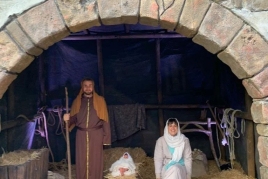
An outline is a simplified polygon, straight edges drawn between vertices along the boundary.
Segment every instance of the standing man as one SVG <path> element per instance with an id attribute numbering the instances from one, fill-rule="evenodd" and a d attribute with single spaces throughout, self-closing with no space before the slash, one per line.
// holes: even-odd
<path id="1" fill-rule="evenodd" d="M 64 121 L 70 120 L 69 125 L 71 126 L 75 125 L 77 127 L 76 138 L 76 179 L 103 179 L 103 145 L 111 145 L 111 140 L 110 125 L 108 119 L 108 115 L 106 103 L 103 97 L 99 96 L 94 89 L 94 80 L 87 78 L 81 81 L 81 89 L 78 95 L 74 101 L 71 108 L 70 114 L 64 114 Z"/>

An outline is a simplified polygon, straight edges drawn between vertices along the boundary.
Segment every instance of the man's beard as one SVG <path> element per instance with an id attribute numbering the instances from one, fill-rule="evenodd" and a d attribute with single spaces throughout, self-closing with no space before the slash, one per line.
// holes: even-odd
<path id="1" fill-rule="evenodd" d="M 92 92 L 84 92 L 85 95 L 92 95 L 94 93 Z"/>

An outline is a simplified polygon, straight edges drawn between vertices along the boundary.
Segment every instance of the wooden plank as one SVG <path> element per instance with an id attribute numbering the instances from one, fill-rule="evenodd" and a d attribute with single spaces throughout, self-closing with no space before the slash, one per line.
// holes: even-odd
<path id="1" fill-rule="evenodd" d="M 26 170 L 25 175 L 27 179 L 28 179 L 32 178 L 30 177 L 31 175 L 31 170 L 30 172 L 31 167 L 30 169 L 31 165 L 31 164 L 29 160 L 25 163 L 25 168 Z"/>
<path id="2" fill-rule="evenodd" d="M 36 178 L 35 165 L 34 160 L 30 160 L 29 162 L 30 162 L 29 166 L 29 170 L 28 170 L 30 174 L 29 177 L 29 179 L 35 179 Z"/>
<path id="3" fill-rule="evenodd" d="M 19 165 L 16 166 L 16 170 L 17 174 L 16 179 L 26 179 L 26 170 L 27 172 L 26 167 L 26 163 Z"/>
<path id="4" fill-rule="evenodd" d="M 102 45 L 101 40 L 98 39 L 97 42 L 97 50 L 98 62 L 98 66 L 99 80 L 100 92 L 103 97 L 104 95 L 104 82 L 103 67 L 103 62 L 102 49 Z"/>
<path id="5" fill-rule="evenodd" d="M 43 163 L 44 177 L 46 179 L 48 175 L 47 170 L 48 172 L 49 164 L 49 149 L 45 149 L 43 152 Z"/>
<path id="6" fill-rule="evenodd" d="M 17 179 L 17 166 L 12 165 L 8 165 L 10 166 L 7 166 L 8 170 L 8 179 Z"/>
<path id="7" fill-rule="evenodd" d="M 7 179 L 8 177 L 8 171 L 7 166 L 0 166 L 0 179 Z"/>

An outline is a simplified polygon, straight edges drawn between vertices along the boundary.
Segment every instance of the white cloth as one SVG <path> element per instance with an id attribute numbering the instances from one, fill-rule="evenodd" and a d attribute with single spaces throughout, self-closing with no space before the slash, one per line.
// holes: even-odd
<path id="1" fill-rule="evenodd" d="M 182 134 L 181 135 L 179 124 L 178 122 L 178 134 L 174 137 L 168 134 L 168 127 L 167 129 L 168 120 L 164 131 L 164 136 L 161 137 L 157 140 L 155 148 L 154 155 L 155 172 L 156 178 L 167 179 L 189 179 L 191 178 L 192 170 L 192 152 L 190 144 L 189 139 Z M 179 164 L 177 164 L 173 165 L 166 170 L 165 167 L 171 160 L 178 161 L 181 159 L 185 160 L 184 161 L 184 166 Z M 168 145 L 175 148 L 175 150 L 173 156 L 169 150 Z"/>
<path id="2" fill-rule="evenodd" d="M 114 177 L 122 175 L 121 174 L 119 170 L 120 168 L 124 168 L 129 170 L 125 172 L 124 171 L 124 175 L 128 176 L 134 174 L 135 172 L 136 167 L 131 156 L 130 156 L 128 152 L 125 152 L 121 158 L 112 164 L 112 165 L 109 170 L 111 171 L 111 175 Z M 128 159 L 124 158 L 125 153 L 126 154 L 128 155 Z"/>
<path id="3" fill-rule="evenodd" d="M 167 171 L 163 173 L 163 179 L 187 179 L 187 175 L 186 171 L 185 166 L 184 166 L 177 164 L 172 166 L 171 166 Z"/>
<path id="4" fill-rule="evenodd" d="M 172 158 L 173 161 L 177 162 L 181 159 L 182 155 L 182 153 L 184 149 L 185 142 L 184 141 L 185 137 L 182 133 L 181 135 L 180 126 L 178 120 L 176 119 L 178 126 L 178 131 L 176 136 L 171 136 L 168 132 L 168 121 L 170 120 L 167 120 L 166 125 L 164 129 L 164 137 L 169 147 L 175 148 Z"/>

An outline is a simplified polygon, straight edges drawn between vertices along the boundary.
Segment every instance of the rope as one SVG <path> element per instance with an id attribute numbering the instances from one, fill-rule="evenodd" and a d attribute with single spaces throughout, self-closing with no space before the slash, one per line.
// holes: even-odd
<path id="1" fill-rule="evenodd" d="M 38 129 L 35 130 L 35 134 L 39 135 L 37 134 L 39 134 L 46 139 L 47 145 L 52 158 L 53 163 L 54 161 L 54 156 L 50 146 L 49 141 L 47 129 L 47 122 L 45 114 L 43 111 L 45 108 L 40 108 L 43 110 L 39 110 L 38 113 L 39 114 L 40 114 L 42 115 L 38 117 L 40 118 L 37 118 Z"/>
<path id="2" fill-rule="evenodd" d="M 241 110 L 234 110 L 231 115 L 231 119 L 228 114 L 233 109 L 229 108 L 227 108 L 226 110 L 225 108 L 222 119 L 221 124 L 220 124 L 224 131 L 226 136 L 227 136 L 228 143 L 229 143 L 228 147 L 230 156 L 231 167 L 233 168 L 233 161 L 236 157 L 235 158 L 234 138 L 239 138 L 240 136 L 240 135 L 237 129 L 237 120 L 235 116 L 234 118 L 235 113 Z"/>
<path id="3" fill-rule="evenodd" d="M 54 126 L 56 123 L 56 118 L 54 117 L 58 117 L 59 118 L 59 122 L 55 133 L 56 135 L 60 135 L 62 134 L 66 142 L 66 136 L 64 130 L 64 122 L 62 118 L 62 114 L 63 108 L 58 106 L 54 106 L 52 110 L 49 110 L 48 116 L 49 115 L 48 119 L 48 123 L 50 126 Z M 52 121 L 50 124 L 49 121 Z"/>
<path id="4" fill-rule="evenodd" d="M 52 110 L 48 110 L 48 120 L 46 117 L 45 112 L 44 114 L 45 107 L 40 108 L 37 114 L 40 114 L 35 118 L 37 119 L 38 129 L 35 130 L 35 134 L 39 135 L 39 134 L 46 139 L 47 145 L 52 158 L 52 162 L 54 163 L 54 156 L 52 151 L 50 145 L 47 128 L 47 124 L 49 126 L 54 126 L 56 123 L 56 115 L 59 119 L 59 121 L 55 134 L 57 135 L 61 135 L 61 133 L 66 141 L 66 136 L 64 132 L 64 122 L 62 118 L 62 114 L 63 108 L 58 106 L 54 106 Z M 54 114 L 55 113 L 57 114 Z"/>

